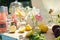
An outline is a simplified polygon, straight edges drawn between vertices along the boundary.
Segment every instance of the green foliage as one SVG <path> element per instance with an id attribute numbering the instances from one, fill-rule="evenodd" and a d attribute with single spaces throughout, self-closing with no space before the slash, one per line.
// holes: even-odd
<path id="1" fill-rule="evenodd" d="M 0 36 L 0 40 L 2 40 L 2 36 Z"/>
<path id="2" fill-rule="evenodd" d="M 29 39 L 30 40 L 45 40 L 44 34 L 41 34 L 41 32 L 36 32 L 30 36 Z"/>
<path id="3" fill-rule="evenodd" d="M 56 39 L 56 40 L 60 40 L 60 36 L 59 35 Z"/>

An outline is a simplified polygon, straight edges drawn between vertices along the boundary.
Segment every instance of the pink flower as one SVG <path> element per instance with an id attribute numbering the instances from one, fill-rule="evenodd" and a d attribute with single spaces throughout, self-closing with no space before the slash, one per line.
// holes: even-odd
<path id="1" fill-rule="evenodd" d="M 36 14 L 35 17 L 37 21 L 42 21 L 42 16 L 40 14 Z"/>

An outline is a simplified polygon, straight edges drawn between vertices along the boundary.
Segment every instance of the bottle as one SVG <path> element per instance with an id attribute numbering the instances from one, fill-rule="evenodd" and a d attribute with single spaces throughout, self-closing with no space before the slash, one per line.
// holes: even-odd
<path id="1" fill-rule="evenodd" d="M 6 16 L 8 17 L 8 7 L 5 7 Z"/>
<path id="2" fill-rule="evenodd" d="M 3 33 L 7 31 L 6 24 L 6 18 L 5 9 L 4 8 L 6 7 L 2 6 L 0 8 L 0 33 Z"/>

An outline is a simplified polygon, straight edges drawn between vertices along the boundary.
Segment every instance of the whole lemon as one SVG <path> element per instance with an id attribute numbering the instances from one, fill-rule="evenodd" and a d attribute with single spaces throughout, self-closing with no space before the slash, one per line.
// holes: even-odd
<path id="1" fill-rule="evenodd" d="M 32 28 L 29 24 L 25 26 L 25 30 L 28 31 L 32 30 Z"/>
<path id="2" fill-rule="evenodd" d="M 19 34 L 20 33 L 24 33 L 24 30 L 20 30 Z"/>
<path id="3" fill-rule="evenodd" d="M 44 33 L 48 31 L 48 26 L 44 24 L 40 24 L 39 26 L 39 30 L 40 28 L 41 32 L 45 32 Z"/>
<path id="4" fill-rule="evenodd" d="M 21 29 L 20 28 L 19 33 L 24 33 L 25 31 L 25 29 Z"/>

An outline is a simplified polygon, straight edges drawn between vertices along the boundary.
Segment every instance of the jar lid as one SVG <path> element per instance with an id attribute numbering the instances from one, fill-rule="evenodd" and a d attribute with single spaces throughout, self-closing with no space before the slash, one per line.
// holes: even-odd
<path id="1" fill-rule="evenodd" d="M 16 1 L 11 3 L 11 6 L 22 6 L 22 4 L 16 0 Z"/>

